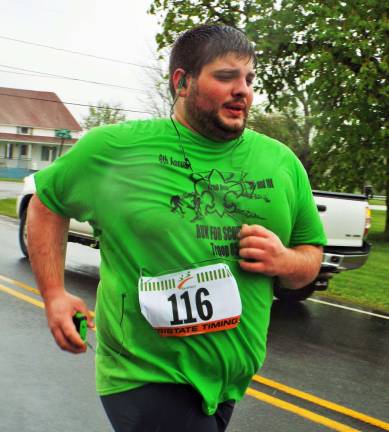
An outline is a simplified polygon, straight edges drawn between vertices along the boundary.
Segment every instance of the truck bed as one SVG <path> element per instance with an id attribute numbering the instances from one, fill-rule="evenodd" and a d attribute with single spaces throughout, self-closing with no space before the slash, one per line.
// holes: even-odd
<path id="1" fill-rule="evenodd" d="M 342 193 L 319 191 L 313 191 L 313 193 L 318 209 L 328 240 L 327 246 L 332 247 L 343 247 L 360 248 L 363 244 L 368 204 L 365 196 L 361 195 Z"/>

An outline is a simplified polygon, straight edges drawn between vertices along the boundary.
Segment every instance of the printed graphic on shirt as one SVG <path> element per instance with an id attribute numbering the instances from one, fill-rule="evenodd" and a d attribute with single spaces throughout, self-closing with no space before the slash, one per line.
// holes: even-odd
<path id="1" fill-rule="evenodd" d="M 186 158 L 183 160 L 177 160 L 172 157 L 173 156 L 168 156 L 160 153 L 159 157 L 159 161 L 161 165 L 170 165 L 176 167 L 187 169 L 192 169 L 190 161 Z"/>
<path id="2" fill-rule="evenodd" d="M 255 203 L 260 201 L 266 205 L 271 202 L 269 191 L 274 189 L 273 178 L 250 179 L 246 172 L 224 172 L 214 169 L 208 172 L 191 174 L 190 178 L 193 184 L 193 190 L 179 195 L 173 195 L 170 200 L 170 206 L 171 212 L 195 224 L 195 239 L 209 240 L 210 250 L 213 256 L 222 257 L 238 257 L 239 250 L 237 236 L 243 222 L 254 219 L 258 224 L 263 223 L 266 219 L 257 209 Z M 220 218 L 220 226 L 211 226 L 206 224 L 208 216 L 216 216 Z M 224 217 L 234 218 L 237 222 L 235 226 L 223 226 Z"/>
<path id="3" fill-rule="evenodd" d="M 266 193 L 266 189 L 274 189 L 273 179 L 248 180 L 247 173 L 242 172 L 238 173 L 233 172 L 223 173 L 214 168 L 212 171 L 204 173 L 194 173 L 190 175 L 193 185 L 193 190 L 180 195 L 172 195 L 170 202 L 171 211 L 185 217 L 190 217 L 192 223 L 202 219 L 208 215 L 216 215 L 222 218 L 227 215 L 234 218 L 238 218 L 242 216 L 256 218 L 259 220 L 264 219 L 261 215 L 255 212 L 248 210 L 245 204 L 246 200 L 262 200 L 266 203 L 270 203 L 270 199 Z"/>

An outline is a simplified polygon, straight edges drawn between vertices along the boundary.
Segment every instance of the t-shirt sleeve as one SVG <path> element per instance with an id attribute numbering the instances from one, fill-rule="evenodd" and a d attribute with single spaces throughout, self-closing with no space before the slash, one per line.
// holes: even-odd
<path id="1" fill-rule="evenodd" d="M 301 162 L 296 158 L 294 162 L 295 177 L 296 179 L 295 185 L 296 203 L 294 214 L 294 221 L 289 245 L 291 247 L 303 244 L 324 245 L 328 242 L 323 227 L 312 192 L 308 176 Z"/>
<path id="2" fill-rule="evenodd" d="M 109 140 L 108 127 L 100 127 L 91 130 L 86 134 L 66 153 L 46 168 L 36 173 L 34 177 L 36 188 L 36 193 L 44 205 L 54 212 L 62 216 L 76 219 L 81 222 L 86 221 L 93 223 L 94 219 L 95 200 L 94 187 L 99 175 L 99 166 L 107 153 L 107 144 Z"/>

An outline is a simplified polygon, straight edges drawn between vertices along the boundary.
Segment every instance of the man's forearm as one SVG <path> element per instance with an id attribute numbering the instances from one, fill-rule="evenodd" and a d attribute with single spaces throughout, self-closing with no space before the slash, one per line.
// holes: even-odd
<path id="1" fill-rule="evenodd" d="M 28 209 L 27 222 L 27 230 L 28 248 L 31 265 L 40 291 L 44 301 L 48 298 L 64 291 L 64 267 L 66 254 L 67 238 L 69 226 L 69 219 L 61 217 L 44 206 L 35 194 L 30 202 Z"/>
<path id="2" fill-rule="evenodd" d="M 44 206 L 35 194 L 29 205 L 27 217 L 27 237 L 30 260 L 37 284 L 45 303 L 46 314 L 49 327 L 58 345 L 64 350 L 74 353 L 85 352 L 86 346 L 76 329 L 72 318 L 76 312 L 82 312 L 87 318 L 89 327 L 93 326 L 90 314 L 86 304 L 79 298 L 66 292 L 64 285 L 64 272 L 69 219 L 61 217 Z"/>
<path id="3" fill-rule="evenodd" d="M 315 279 L 320 269 L 322 258 L 322 247 L 311 245 L 300 245 L 293 248 L 289 249 L 289 254 L 288 265 L 284 267 L 285 274 L 279 275 L 279 281 L 283 287 L 291 289 L 297 289 L 307 285 Z"/>

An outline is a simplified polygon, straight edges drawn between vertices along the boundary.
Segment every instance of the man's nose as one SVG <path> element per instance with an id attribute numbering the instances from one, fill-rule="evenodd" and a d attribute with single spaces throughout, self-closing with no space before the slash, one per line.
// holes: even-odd
<path id="1" fill-rule="evenodd" d="M 247 82 L 246 78 L 240 78 L 234 81 L 234 85 L 232 90 L 233 96 L 246 97 L 250 92 L 251 91 L 250 86 Z"/>

